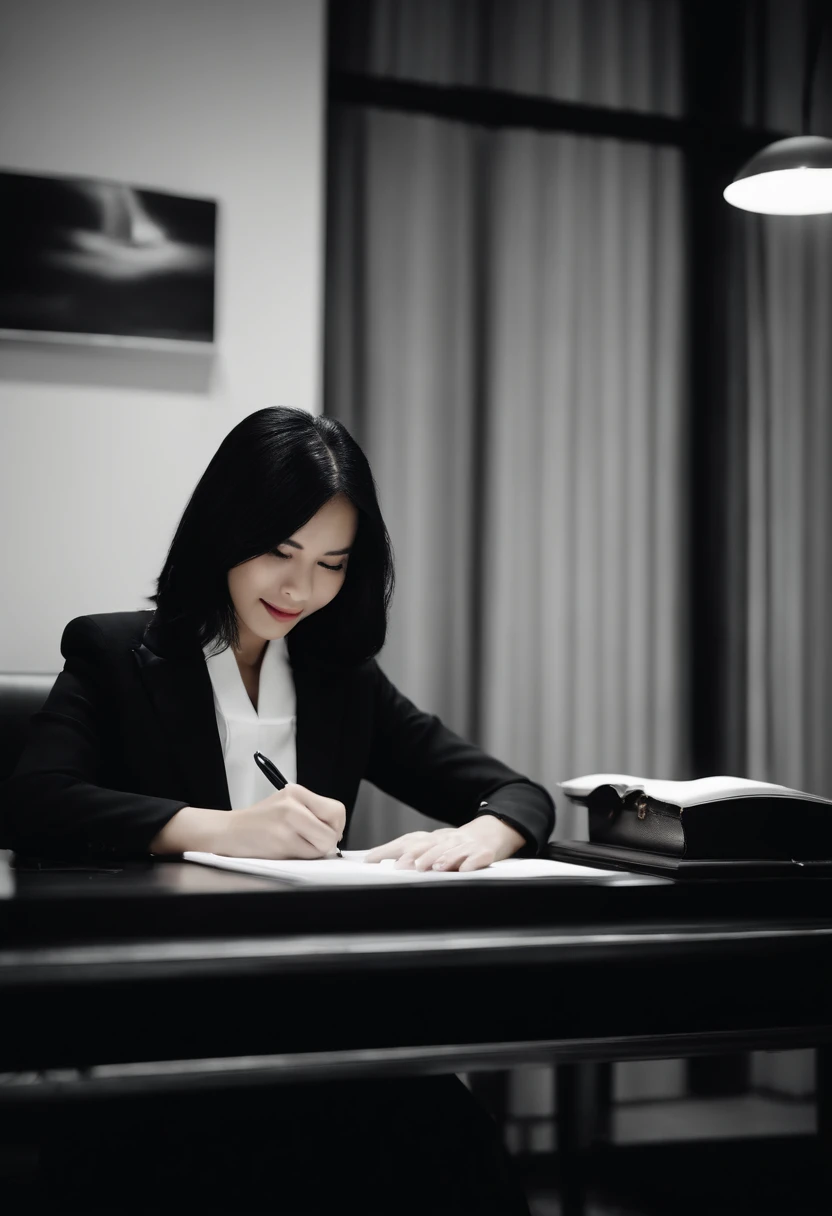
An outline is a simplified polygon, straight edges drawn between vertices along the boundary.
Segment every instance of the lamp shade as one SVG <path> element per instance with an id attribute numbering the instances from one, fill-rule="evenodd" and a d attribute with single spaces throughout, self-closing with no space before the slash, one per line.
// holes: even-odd
<path id="1" fill-rule="evenodd" d="M 799 136 L 779 140 L 767 146 L 750 159 L 723 193 L 726 202 L 744 210 L 767 214 L 796 215 L 832 212 L 832 139 L 815 136 Z"/>

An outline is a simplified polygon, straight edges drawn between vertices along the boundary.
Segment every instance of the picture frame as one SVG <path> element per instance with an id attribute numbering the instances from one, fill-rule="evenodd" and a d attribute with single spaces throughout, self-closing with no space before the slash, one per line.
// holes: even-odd
<path id="1" fill-rule="evenodd" d="M 0 228 L 7 246 L 0 258 L 0 337 L 16 341 L 165 350 L 213 351 L 216 341 L 216 277 L 218 206 L 216 200 L 176 194 L 104 179 L 0 171 Z"/>

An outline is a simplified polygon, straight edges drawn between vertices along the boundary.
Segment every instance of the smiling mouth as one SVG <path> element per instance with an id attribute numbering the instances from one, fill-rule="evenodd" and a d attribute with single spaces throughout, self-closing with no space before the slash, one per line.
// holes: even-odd
<path id="1" fill-rule="evenodd" d="M 276 607 L 267 601 L 261 599 L 261 601 L 274 615 L 288 619 L 294 619 L 302 614 L 300 611 L 296 612 L 287 612 Z"/>

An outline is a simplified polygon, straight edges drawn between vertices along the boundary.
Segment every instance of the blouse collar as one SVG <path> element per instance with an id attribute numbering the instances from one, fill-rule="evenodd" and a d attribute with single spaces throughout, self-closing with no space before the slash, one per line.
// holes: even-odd
<path id="1" fill-rule="evenodd" d="M 209 655 L 210 646 L 203 647 L 206 663 L 218 702 L 225 717 L 246 721 L 286 722 L 295 716 L 295 690 L 285 637 L 267 642 L 260 669 L 257 711 L 252 705 L 232 648 L 228 647 L 217 654 Z"/>

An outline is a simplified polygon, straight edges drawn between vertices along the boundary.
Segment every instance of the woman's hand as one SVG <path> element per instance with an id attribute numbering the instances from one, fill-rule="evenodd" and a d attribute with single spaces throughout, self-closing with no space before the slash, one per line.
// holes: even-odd
<path id="1" fill-rule="evenodd" d="M 344 831 L 346 816 L 344 804 L 317 794 L 298 784 L 291 784 L 248 807 L 228 812 L 214 853 L 229 856 L 275 859 L 312 859 L 322 857 L 334 850 Z"/>
<path id="2" fill-rule="evenodd" d="M 509 857 L 526 843 L 524 836 L 502 821 L 490 815 L 483 815 L 460 827 L 408 833 L 368 852 L 364 860 L 368 862 L 377 862 L 389 858 L 395 858 L 395 868 L 410 868 L 419 870 L 468 871 L 488 867 L 492 862 Z"/>

